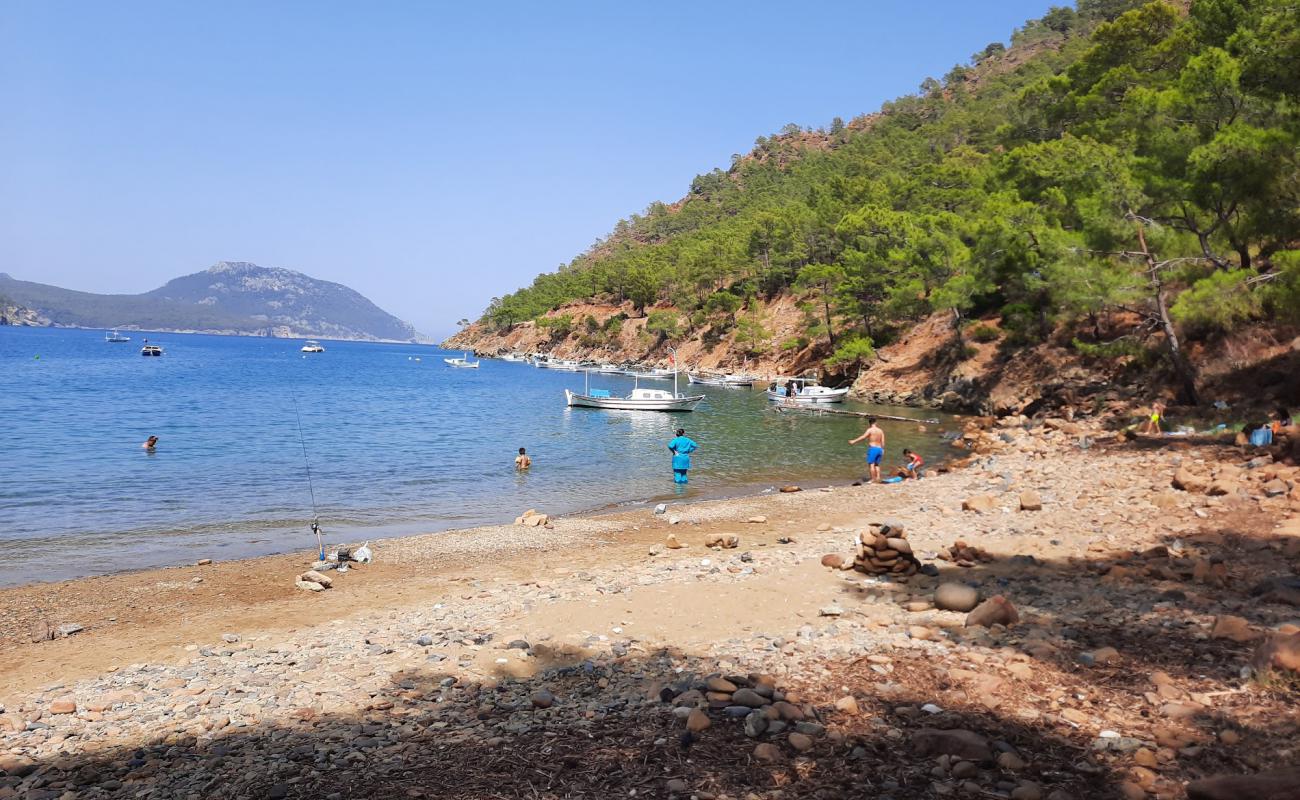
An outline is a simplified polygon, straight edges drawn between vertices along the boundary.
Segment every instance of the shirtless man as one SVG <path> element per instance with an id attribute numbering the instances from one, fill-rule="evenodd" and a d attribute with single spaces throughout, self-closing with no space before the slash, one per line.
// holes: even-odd
<path id="1" fill-rule="evenodd" d="M 866 460 L 869 466 L 870 480 L 877 483 L 881 481 L 880 465 L 883 458 L 885 445 L 885 435 L 883 430 L 877 426 L 876 418 L 869 418 L 869 428 L 860 436 L 850 441 L 849 445 L 855 445 L 865 440 L 869 444 Z"/>
<path id="2" fill-rule="evenodd" d="M 531 465 L 531 459 L 526 453 L 526 448 L 521 447 L 518 451 L 518 455 L 515 460 L 515 465 L 517 470 L 521 471 L 530 469 Z"/>

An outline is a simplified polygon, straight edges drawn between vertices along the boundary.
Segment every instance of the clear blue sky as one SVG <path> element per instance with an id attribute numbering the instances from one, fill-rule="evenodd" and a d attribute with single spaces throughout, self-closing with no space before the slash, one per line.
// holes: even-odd
<path id="1" fill-rule="evenodd" d="M 874 110 L 884 101 L 909 92 L 1046 9 L 1049 0 L 890 2 L 543 2 L 447 4 L 430 2 L 0 2 L 0 269 L 17 277 L 98 292 L 139 292 L 221 260 L 250 260 L 348 284 L 429 334 L 447 334 L 461 316 L 475 317 L 488 301 L 571 259 L 631 212 L 682 196 L 694 176 L 720 165 L 788 122 L 814 127 Z"/>

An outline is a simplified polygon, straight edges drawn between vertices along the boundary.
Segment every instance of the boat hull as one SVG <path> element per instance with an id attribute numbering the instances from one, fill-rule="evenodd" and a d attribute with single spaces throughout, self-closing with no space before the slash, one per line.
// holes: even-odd
<path id="1" fill-rule="evenodd" d="M 673 398 L 674 399 L 643 399 L 608 397 L 595 397 L 579 394 L 567 389 L 565 390 L 567 405 L 571 407 L 579 407 L 614 410 L 631 410 L 685 412 L 693 411 L 697 405 L 705 399 L 704 395 Z"/>

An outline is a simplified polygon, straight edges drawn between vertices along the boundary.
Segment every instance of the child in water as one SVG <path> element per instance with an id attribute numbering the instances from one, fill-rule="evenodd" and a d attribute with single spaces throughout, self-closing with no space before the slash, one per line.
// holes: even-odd
<path id="1" fill-rule="evenodd" d="M 515 462 L 516 469 L 521 471 L 524 470 L 528 470 L 531 466 L 531 458 L 526 454 L 526 450 L 524 447 L 520 447 Z"/>

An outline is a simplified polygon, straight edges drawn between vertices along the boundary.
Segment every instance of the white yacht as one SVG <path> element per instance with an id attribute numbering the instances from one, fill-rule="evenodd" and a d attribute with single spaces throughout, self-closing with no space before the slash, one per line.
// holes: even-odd
<path id="1" fill-rule="evenodd" d="M 313 340 L 308 340 L 301 349 L 301 352 L 306 353 L 321 353 L 325 352 L 325 348 L 318 342 Z"/>

